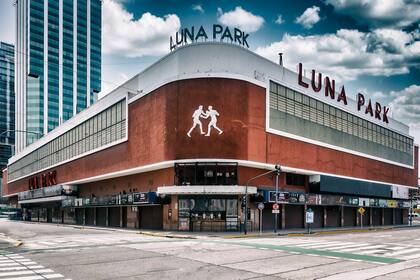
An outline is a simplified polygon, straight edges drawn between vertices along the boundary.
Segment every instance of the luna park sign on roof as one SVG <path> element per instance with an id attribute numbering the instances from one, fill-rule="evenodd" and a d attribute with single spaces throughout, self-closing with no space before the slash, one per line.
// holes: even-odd
<path id="1" fill-rule="evenodd" d="M 189 28 L 183 28 L 176 32 L 175 36 L 170 36 L 170 51 L 175 50 L 178 46 L 198 42 L 204 42 L 210 40 L 217 41 L 215 40 L 225 41 L 240 45 L 249 49 L 249 45 L 247 41 L 249 34 L 246 33 L 237 28 L 231 28 L 217 24 L 213 24 L 211 31 L 205 29 L 202 25 L 199 27 L 193 26 Z"/>

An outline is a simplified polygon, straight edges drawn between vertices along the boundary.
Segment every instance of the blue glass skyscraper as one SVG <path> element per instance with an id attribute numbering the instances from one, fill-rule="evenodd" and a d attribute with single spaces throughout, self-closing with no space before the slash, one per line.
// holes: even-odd
<path id="1" fill-rule="evenodd" d="M 101 89 L 101 0 L 17 0 L 16 74 L 16 130 L 26 131 L 16 133 L 16 152 L 20 151 L 25 147 L 35 141 L 95 102 Z"/>
<path id="2" fill-rule="evenodd" d="M 14 144 L 15 131 L 15 104 L 14 81 L 14 46 L 6 43 L 0 42 L 0 171 L 7 166 L 8 159 L 11 157 Z M 2 179 L 2 172 L 0 172 L 0 184 Z"/>

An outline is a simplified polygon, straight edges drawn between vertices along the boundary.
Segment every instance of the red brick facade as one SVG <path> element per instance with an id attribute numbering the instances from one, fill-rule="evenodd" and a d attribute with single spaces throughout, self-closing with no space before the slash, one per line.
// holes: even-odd
<path id="1" fill-rule="evenodd" d="M 201 78 L 173 82 L 163 86 L 129 105 L 128 118 L 128 141 L 123 143 L 52 169 L 57 171 L 57 183 L 63 183 L 150 164 L 171 160 L 214 158 L 246 160 L 264 163 L 278 163 L 285 166 L 365 179 L 405 185 L 416 186 L 418 174 L 418 147 L 415 148 L 415 168 L 411 169 L 397 166 L 272 134 L 265 132 L 266 89 L 244 81 L 218 78 Z M 220 114 L 217 125 L 224 131 L 219 136 L 214 129 L 210 137 L 201 136 L 197 127 L 190 138 L 186 135 L 192 124 L 192 114 L 199 105 L 203 105 L 204 109 L 211 104 Z M 137 191 L 149 191 L 163 185 L 173 184 L 173 168 L 144 174 L 140 174 L 112 180 L 120 185 L 129 184 L 131 180 L 138 182 Z M 4 195 L 28 190 L 28 177 L 3 187 Z M 239 175 L 239 183 L 244 184 L 248 177 L 260 171 L 243 168 Z M 112 191 L 113 185 L 103 185 L 104 194 Z M 90 184 L 86 184 L 81 191 L 89 193 Z M 208 120 L 204 120 L 203 125 L 206 132 Z"/>

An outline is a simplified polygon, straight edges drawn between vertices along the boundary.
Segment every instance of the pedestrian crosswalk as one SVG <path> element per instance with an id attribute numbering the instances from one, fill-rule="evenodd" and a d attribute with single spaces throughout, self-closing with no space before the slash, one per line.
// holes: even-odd
<path id="1" fill-rule="evenodd" d="M 61 280 L 66 278 L 63 275 L 55 272 L 51 269 L 49 269 L 37 263 L 26 257 L 19 254 L 0 254 L 0 280 L 27 280 L 50 279 L 54 279 Z"/>
<path id="2" fill-rule="evenodd" d="M 384 257 L 393 258 L 403 260 L 410 260 L 420 258 L 420 245 L 392 243 L 366 242 L 334 241 L 310 238 L 269 238 L 265 239 L 259 239 L 258 242 L 260 244 L 286 246 L 302 248 L 315 250 L 335 252 Z M 252 242 L 250 239 L 246 242 Z"/>
<path id="3" fill-rule="evenodd" d="M 159 237 L 152 237 L 136 234 L 121 234 L 115 233 L 114 235 L 94 234 L 85 235 L 81 234 L 64 236 L 49 236 L 44 238 L 28 239 L 24 241 L 22 248 L 26 250 L 38 250 L 61 251 L 67 251 L 73 249 L 87 249 L 91 247 L 104 247 L 114 245 L 119 245 L 131 243 L 139 243 L 159 240 Z"/>

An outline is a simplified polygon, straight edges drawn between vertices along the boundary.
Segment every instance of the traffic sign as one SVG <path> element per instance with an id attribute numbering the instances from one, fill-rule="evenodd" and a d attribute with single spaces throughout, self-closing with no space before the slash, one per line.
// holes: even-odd
<path id="1" fill-rule="evenodd" d="M 312 209 L 309 208 L 306 213 L 306 223 L 310 224 L 314 222 L 314 211 L 313 213 Z"/>
<path id="2" fill-rule="evenodd" d="M 358 210 L 358 211 L 360 215 L 364 215 L 366 211 L 363 207 L 360 207 Z"/>
<path id="3" fill-rule="evenodd" d="M 273 204 L 272 209 L 275 210 L 279 210 L 279 204 Z"/>
<path id="4" fill-rule="evenodd" d="M 263 210 L 264 208 L 264 203 L 260 202 L 259 204 L 258 202 L 258 208 L 259 210 Z"/>
<path id="5" fill-rule="evenodd" d="M 280 210 L 278 209 L 274 210 L 273 208 L 272 213 L 275 214 L 279 214 L 280 212 Z"/>

